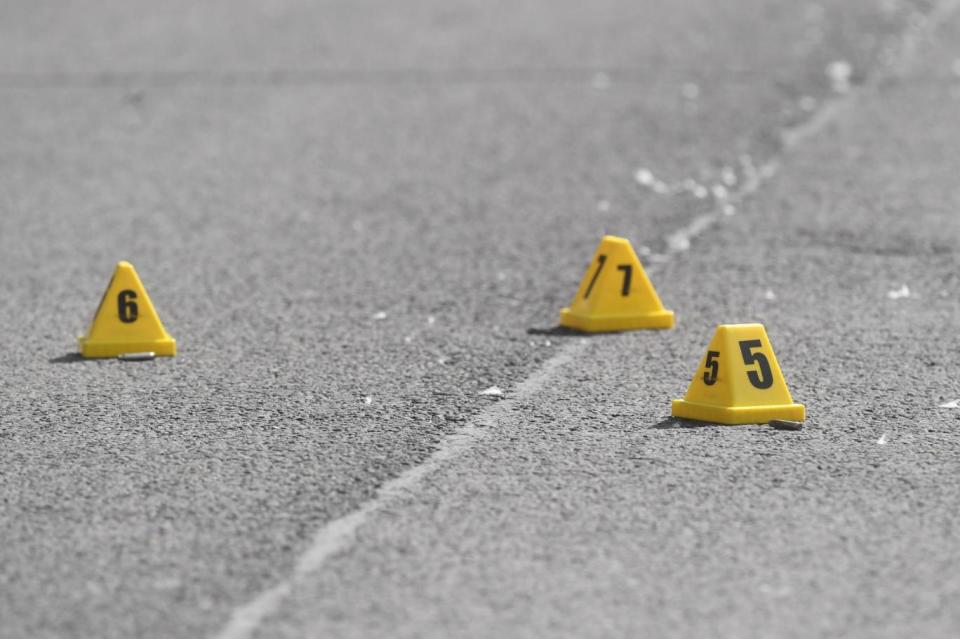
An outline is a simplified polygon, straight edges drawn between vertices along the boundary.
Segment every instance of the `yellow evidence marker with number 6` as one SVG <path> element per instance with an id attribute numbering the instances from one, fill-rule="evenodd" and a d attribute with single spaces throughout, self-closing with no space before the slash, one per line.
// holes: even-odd
<path id="1" fill-rule="evenodd" d="M 132 265 L 124 260 L 117 264 L 116 269 L 85 336 L 78 337 L 78 342 L 81 356 L 87 358 L 100 358 L 115 357 L 125 354 L 143 352 L 152 352 L 159 356 L 173 356 L 177 353 L 175 340 L 166 332 L 141 281 Z"/>
<path id="2" fill-rule="evenodd" d="M 601 241 L 574 298 L 569 307 L 561 309 L 560 320 L 561 326 L 585 332 L 615 332 L 639 329 L 666 329 L 674 327 L 674 313 L 664 308 L 656 291 L 651 283 L 628 239 L 612 236 L 604 236 Z"/>
<path id="3" fill-rule="evenodd" d="M 684 399 L 672 401 L 672 416 L 723 424 L 759 424 L 777 420 L 802 421 L 806 418 L 804 405 L 794 403 L 786 384 L 763 325 L 759 324 L 719 325 L 695 374 Z"/>

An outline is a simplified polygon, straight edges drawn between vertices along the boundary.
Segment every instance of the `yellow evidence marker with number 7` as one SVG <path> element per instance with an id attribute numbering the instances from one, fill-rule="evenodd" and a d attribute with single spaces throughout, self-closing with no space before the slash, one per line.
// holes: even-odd
<path id="1" fill-rule="evenodd" d="M 152 352 L 159 356 L 173 356 L 177 353 L 175 340 L 166 332 L 141 281 L 132 265 L 124 260 L 117 264 L 116 269 L 85 336 L 78 337 L 78 342 L 81 356 L 87 358 L 104 358 L 139 352 Z"/>
<path id="2" fill-rule="evenodd" d="M 585 332 L 615 332 L 639 329 L 666 329 L 674 327 L 674 313 L 664 308 L 656 291 L 651 283 L 628 239 L 612 236 L 604 236 L 601 241 L 574 298 L 569 307 L 561 309 L 560 320 L 561 326 Z"/>
<path id="3" fill-rule="evenodd" d="M 742 324 L 738 325 L 719 325 L 695 374 L 684 399 L 672 401 L 672 416 L 722 424 L 760 424 L 775 420 L 803 421 L 805 417 L 805 406 L 793 402 L 763 325 L 759 324 Z"/>

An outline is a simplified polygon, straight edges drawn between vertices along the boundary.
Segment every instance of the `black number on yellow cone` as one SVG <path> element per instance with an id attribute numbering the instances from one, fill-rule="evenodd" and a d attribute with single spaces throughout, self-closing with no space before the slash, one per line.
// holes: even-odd
<path id="1" fill-rule="evenodd" d="M 625 264 L 617 266 L 617 269 L 623 272 L 624 276 L 621 290 L 622 296 L 628 296 L 630 291 L 630 287 L 632 279 L 632 265 Z M 607 259 L 606 255 L 602 254 L 597 256 L 598 265 L 584 294 L 584 300 L 589 297 L 596 282 L 604 266 Z"/>
<path id="2" fill-rule="evenodd" d="M 591 292 L 594 285 L 598 278 L 608 256 L 602 254 L 598 256 L 598 266 L 586 290 L 584 295 L 584 299 L 588 298 Z"/>
<path id="3" fill-rule="evenodd" d="M 138 317 L 138 306 L 134 300 L 137 298 L 136 292 L 131 290 L 124 290 L 119 293 L 117 298 L 119 318 L 121 322 L 128 323 L 132 323 L 136 321 Z"/>
<path id="4" fill-rule="evenodd" d="M 717 382 L 718 374 L 718 363 L 717 359 L 721 354 L 717 351 L 708 351 L 705 363 L 705 367 L 709 370 L 703 374 L 703 380 L 706 385 L 711 386 Z"/>
<path id="5" fill-rule="evenodd" d="M 632 265 L 627 264 L 618 266 L 618 270 L 624 271 L 624 276 L 622 288 L 622 296 L 628 296 L 629 294 L 632 274 Z"/>
<path id="6" fill-rule="evenodd" d="M 739 344 L 744 362 L 747 366 L 756 363 L 758 367 L 759 371 L 748 371 L 747 374 L 749 380 L 753 386 L 759 389 L 767 389 L 771 387 L 774 381 L 768 358 L 762 353 L 752 351 L 763 346 L 761 340 L 746 340 L 739 342 Z"/>

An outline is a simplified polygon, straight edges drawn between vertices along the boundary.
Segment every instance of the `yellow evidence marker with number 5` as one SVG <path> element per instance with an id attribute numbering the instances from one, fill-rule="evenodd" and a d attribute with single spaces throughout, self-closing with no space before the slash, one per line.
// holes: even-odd
<path id="1" fill-rule="evenodd" d="M 569 307 L 561 309 L 560 320 L 561 326 L 585 332 L 615 332 L 639 329 L 666 329 L 674 327 L 674 313 L 664 308 L 656 291 L 651 283 L 628 239 L 612 236 L 604 236 L 601 241 L 574 298 Z"/>
<path id="2" fill-rule="evenodd" d="M 759 324 L 742 324 L 738 325 L 719 325 L 683 400 L 672 400 L 672 416 L 723 424 L 760 424 L 775 420 L 804 421 L 805 409 L 803 405 L 794 403 L 786 384 L 763 325 Z"/>
<path id="3" fill-rule="evenodd" d="M 80 353 L 84 358 L 104 358 L 139 352 L 152 352 L 159 356 L 173 356 L 177 353 L 175 340 L 166 332 L 141 281 L 132 265 L 124 260 L 117 264 L 116 269 L 86 334 L 78 338 Z"/>

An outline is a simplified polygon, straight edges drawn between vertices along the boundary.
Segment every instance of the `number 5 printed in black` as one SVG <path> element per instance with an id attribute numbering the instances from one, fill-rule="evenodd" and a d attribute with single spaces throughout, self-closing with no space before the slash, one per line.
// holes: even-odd
<path id="1" fill-rule="evenodd" d="M 745 364 L 750 365 L 756 363 L 758 367 L 759 371 L 747 371 L 747 375 L 749 380 L 753 386 L 759 389 L 767 389 L 771 387 L 773 383 L 773 377 L 768 358 L 762 353 L 752 351 L 763 346 L 761 340 L 747 340 L 739 342 L 739 344 L 742 356 Z"/>
<path id="2" fill-rule="evenodd" d="M 703 380 L 706 385 L 711 386 L 717 382 L 719 364 L 717 360 L 720 357 L 720 353 L 716 351 L 708 351 L 705 363 L 707 370 L 703 375 Z"/>

